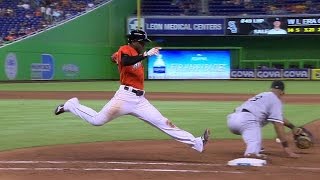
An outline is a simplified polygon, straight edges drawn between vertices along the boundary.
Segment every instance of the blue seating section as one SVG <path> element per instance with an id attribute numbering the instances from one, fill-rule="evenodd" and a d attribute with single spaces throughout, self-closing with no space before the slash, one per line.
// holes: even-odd
<path id="1" fill-rule="evenodd" d="M 183 14 L 183 9 L 181 9 L 177 6 L 172 5 L 172 0 L 164 0 L 160 1 L 154 0 L 143 0 L 142 3 L 141 7 L 142 7 L 143 14 L 154 15 L 180 15 L 182 12 Z"/>
<path id="2" fill-rule="evenodd" d="M 313 10 L 320 9 L 320 0 L 258 0 L 252 0 L 246 3 L 245 4 L 243 0 L 239 1 L 241 3 L 236 3 L 235 4 L 236 0 L 209 0 L 208 11 L 210 12 L 206 15 L 222 16 L 245 15 L 253 15 L 276 14 L 280 14 L 287 13 L 285 14 L 300 13 L 293 10 L 291 11 L 289 6 L 294 5 L 306 5 L 306 14 L 312 11 L 307 11 L 312 7 L 319 6 Z M 191 13 L 189 10 L 188 14 L 184 14 L 184 8 L 172 2 L 175 2 L 175 0 L 142 0 L 142 11 L 143 15 L 201 15 L 201 11 L 193 9 Z M 274 6 L 279 10 L 277 11 L 270 12 L 269 6 Z M 191 0 L 180 0 L 181 2 L 186 1 L 190 2 Z M 192 2 L 199 2 L 200 4 L 200 0 Z M 316 11 L 315 13 L 320 13 Z"/>
<path id="3" fill-rule="evenodd" d="M 2 2 L 0 2 L 0 9 L 13 9 L 13 13 L 11 17 L 2 13 L 0 15 L 0 44 L 10 32 L 15 32 L 15 35 L 17 39 L 19 36 L 23 36 L 25 34 L 19 34 L 19 31 L 22 29 L 32 28 L 34 32 L 35 31 L 41 29 L 41 23 L 46 22 L 44 16 L 35 16 L 35 14 L 36 8 L 40 8 L 39 7 L 31 8 L 27 10 L 21 7 L 18 7 L 20 0 L 2 0 Z M 70 6 L 69 9 L 62 9 L 64 13 L 64 14 L 68 14 L 71 16 L 77 15 L 81 11 L 73 6 Z M 99 2 L 99 3 L 105 0 L 96 1 L 98 0 L 72 0 L 72 3 L 76 4 L 80 4 L 81 2 L 85 7 L 88 3 Z M 32 17 L 26 17 L 29 13 Z M 61 20 L 65 18 L 64 16 Z"/>

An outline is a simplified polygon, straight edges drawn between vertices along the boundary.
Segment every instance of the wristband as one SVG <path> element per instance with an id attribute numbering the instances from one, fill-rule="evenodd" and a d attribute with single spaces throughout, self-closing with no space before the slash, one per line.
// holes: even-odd
<path id="1" fill-rule="evenodd" d="M 288 147 L 288 142 L 287 141 L 284 141 L 282 142 L 281 143 L 284 148 L 286 148 Z"/>

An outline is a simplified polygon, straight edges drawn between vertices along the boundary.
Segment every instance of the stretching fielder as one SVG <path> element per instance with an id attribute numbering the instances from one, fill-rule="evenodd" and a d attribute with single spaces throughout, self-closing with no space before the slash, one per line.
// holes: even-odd
<path id="1" fill-rule="evenodd" d="M 146 42 L 150 42 L 145 32 L 141 30 L 133 30 L 128 36 L 129 43 L 127 45 L 121 46 L 117 52 L 113 54 L 112 61 L 117 64 L 120 75 L 120 86 L 111 100 L 98 112 L 81 104 L 76 97 L 68 100 L 63 104 L 58 106 L 55 111 L 55 114 L 58 115 L 64 112 L 70 112 L 91 124 L 95 126 L 100 126 L 122 115 L 132 115 L 152 125 L 176 140 L 189 145 L 198 152 L 202 152 L 209 138 L 210 134 L 209 128 L 205 130 L 203 136 L 199 137 L 195 137 L 191 134 L 175 126 L 170 120 L 165 117 L 145 98 L 144 83 L 144 69 L 141 61 L 150 56 L 159 54 L 159 48 L 155 47 L 146 52 L 143 51 Z"/>
<path id="2" fill-rule="evenodd" d="M 285 87 L 283 82 L 277 80 L 272 83 L 270 92 L 264 92 L 257 95 L 249 99 L 241 105 L 235 109 L 235 112 L 230 114 L 227 116 L 228 122 L 228 126 L 231 132 L 238 135 L 242 135 L 243 140 L 246 144 L 246 150 L 244 154 L 245 157 L 251 157 L 266 158 L 266 155 L 260 154 L 262 141 L 261 131 L 263 126 L 264 126 L 270 122 L 272 123 L 279 139 L 280 139 L 284 150 L 289 157 L 296 158 L 300 156 L 296 154 L 288 147 L 288 143 L 285 135 L 284 126 L 288 127 L 292 129 L 293 133 L 298 134 L 298 129 L 291 123 L 283 117 L 283 114 L 281 98 L 284 94 Z"/>

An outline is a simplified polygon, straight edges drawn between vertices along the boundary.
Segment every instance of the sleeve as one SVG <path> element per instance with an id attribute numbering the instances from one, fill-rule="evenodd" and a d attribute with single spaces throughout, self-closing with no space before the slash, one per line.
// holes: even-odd
<path id="1" fill-rule="evenodd" d="M 278 99 L 273 100 L 275 101 L 270 101 L 269 117 L 268 115 L 267 120 L 269 121 L 283 123 L 284 123 L 283 116 L 282 102 Z"/>
<path id="2" fill-rule="evenodd" d="M 126 48 L 121 48 L 119 49 L 118 58 L 118 64 L 120 64 L 124 66 L 128 66 L 136 64 L 136 63 L 141 61 L 146 58 L 144 57 L 146 56 L 144 56 L 140 54 L 136 56 L 132 56 L 132 54 L 130 50 Z"/>
<path id="3" fill-rule="evenodd" d="M 141 54 L 136 56 L 130 56 L 126 54 L 122 54 L 121 57 L 121 61 L 123 66 L 128 66 L 136 64 L 138 62 L 142 61 L 145 57 L 142 55 Z"/>

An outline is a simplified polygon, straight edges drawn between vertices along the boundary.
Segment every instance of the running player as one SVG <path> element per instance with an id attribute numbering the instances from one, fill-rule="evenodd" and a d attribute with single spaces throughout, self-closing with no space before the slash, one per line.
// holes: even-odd
<path id="1" fill-rule="evenodd" d="M 209 139 L 210 133 L 209 129 L 206 129 L 201 137 L 195 137 L 190 133 L 179 128 L 173 124 L 170 120 L 165 117 L 145 98 L 144 83 L 144 68 L 141 62 L 149 56 L 151 56 L 159 54 L 159 47 L 154 47 L 148 51 L 144 51 L 145 43 L 151 41 L 143 30 L 133 30 L 128 36 L 128 44 L 120 47 L 118 51 L 112 55 L 112 61 L 117 64 L 120 75 L 120 86 L 111 100 L 98 112 L 81 104 L 77 97 L 70 99 L 63 104 L 58 106 L 55 111 L 55 114 L 58 115 L 64 112 L 70 112 L 91 124 L 95 126 L 100 126 L 122 115 L 132 115 L 146 122 L 162 131 L 176 140 L 189 145 L 198 152 L 202 152 Z"/>
<path id="2" fill-rule="evenodd" d="M 292 129 L 293 133 L 299 133 L 297 128 L 285 118 L 283 116 L 281 97 L 284 95 L 284 91 L 285 87 L 283 81 L 276 80 L 272 83 L 270 92 L 263 92 L 249 99 L 241 105 L 235 109 L 235 112 L 228 115 L 227 117 L 228 121 L 227 123 L 229 128 L 231 132 L 238 135 L 242 135 L 243 140 L 246 144 L 246 150 L 244 154 L 245 157 L 256 157 L 264 159 L 267 155 L 260 154 L 262 141 L 262 137 L 261 133 L 262 127 L 269 123 L 272 123 L 279 139 L 280 139 L 284 150 L 289 157 L 298 158 L 296 157 L 300 157 L 290 149 L 285 135 L 284 126 Z"/>

